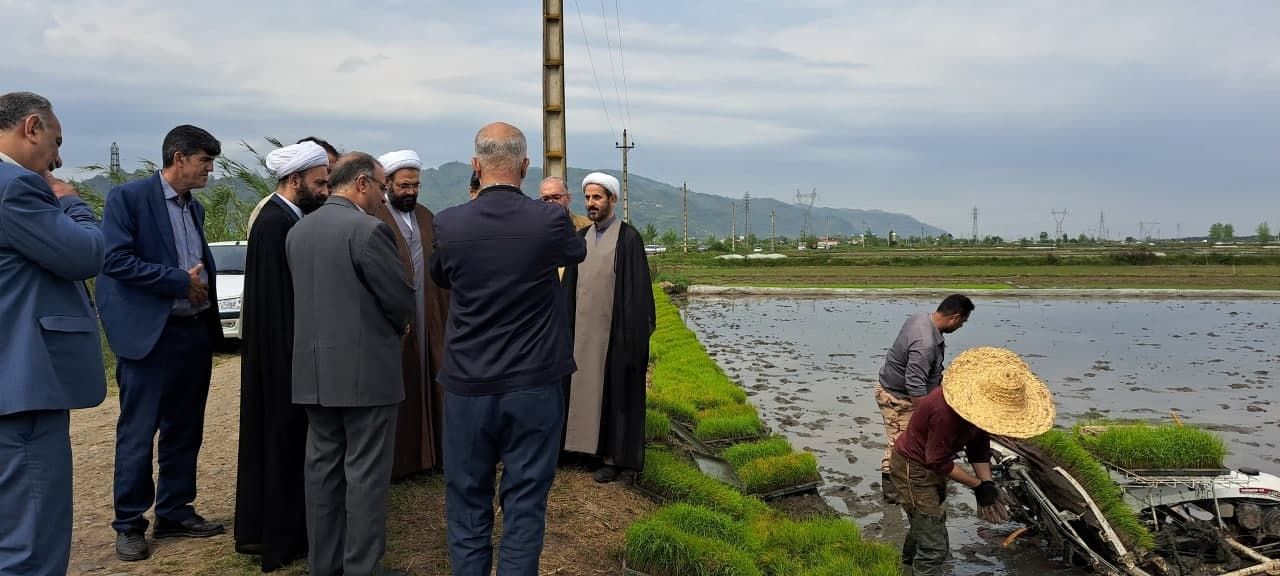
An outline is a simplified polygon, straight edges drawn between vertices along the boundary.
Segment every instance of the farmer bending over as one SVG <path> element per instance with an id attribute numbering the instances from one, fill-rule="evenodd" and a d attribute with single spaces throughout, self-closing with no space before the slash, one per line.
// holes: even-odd
<path id="1" fill-rule="evenodd" d="M 1002 523 L 1008 519 L 1007 498 L 992 481 L 990 462 L 990 435 L 1027 438 L 1041 434 L 1052 426 L 1055 415 L 1053 400 L 1047 388 L 1014 352 L 1001 348 L 981 347 L 968 350 L 956 358 L 946 372 L 940 389 L 935 389 L 917 404 L 906 430 L 896 441 L 890 463 L 892 480 L 908 518 L 909 526 L 902 553 L 904 565 L 912 567 L 914 576 L 931 576 L 942 573 L 942 565 L 950 553 L 944 505 L 947 480 L 953 480 L 972 489 L 976 496 L 979 517 L 989 522 Z M 957 453 L 963 448 L 976 476 L 953 464 Z"/>

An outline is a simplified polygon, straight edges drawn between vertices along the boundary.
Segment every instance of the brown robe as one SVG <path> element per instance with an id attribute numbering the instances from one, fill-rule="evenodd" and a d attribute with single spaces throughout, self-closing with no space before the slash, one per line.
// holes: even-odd
<path id="1" fill-rule="evenodd" d="M 435 379 L 443 358 L 443 340 L 449 303 L 449 292 L 437 286 L 424 271 L 424 303 L 430 374 L 424 375 L 420 360 L 422 327 L 417 326 L 416 316 L 410 332 L 403 338 L 402 347 L 403 378 L 405 385 L 405 399 L 401 405 L 397 425 L 392 479 L 400 479 L 417 472 L 439 468 L 442 463 L 442 431 L 443 388 Z M 384 204 L 373 214 L 388 225 L 395 235 L 398 251 L 408 278 L 415 277 L 408 246 L 393 213 L 392 208 Z M 424 263 L 430 260 L 433 242 L 433 213 L 419 203 L 414 213 L 422 247 Z"/>

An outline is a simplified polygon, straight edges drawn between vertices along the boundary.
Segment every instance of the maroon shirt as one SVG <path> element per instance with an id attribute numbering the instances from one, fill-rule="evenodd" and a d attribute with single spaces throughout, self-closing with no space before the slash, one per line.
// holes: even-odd
<path id="1" fill-rule="evenodd" d="M 940 386 L 924 397 L 916 407 L 906 429 L 895 442 L 895 449 L 908 460 L 924 466 L 943 477 L 947 477 L 954 467 L 955 456 L 963 448 L 970 463 L 986 463 L 990 461 L 990 446 L 989 435 L 957 414 L 945 401 L 943 391 Z"/>

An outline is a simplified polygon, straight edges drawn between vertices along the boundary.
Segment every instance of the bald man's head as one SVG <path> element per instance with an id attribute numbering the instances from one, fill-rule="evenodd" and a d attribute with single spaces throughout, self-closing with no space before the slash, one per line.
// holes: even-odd
<path id="1" fill-rule="evenodd" d="M 571 199 L 569 195 L 566 182 L 561 178 L 555 176 L 545 177 L 540 186 L 540 199 L 545 202 L 559 204 L 567 210 L 570 208 Z"/>
<path id="2" fill-rule="evenodd" d="M 497 184 L 504 184 L 519 187 L 528 169 L 527 146 L 525 137 L 519 129 L 507 123 L 497 122 L 485 126 L 475 136 L 475 156 L 473 160 L 473 169 L 480 175 L 481 187 L 485 188 Z"/>

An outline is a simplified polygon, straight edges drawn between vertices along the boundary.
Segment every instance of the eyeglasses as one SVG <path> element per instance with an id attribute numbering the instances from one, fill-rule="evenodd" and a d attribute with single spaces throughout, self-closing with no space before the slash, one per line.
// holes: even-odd
<path id="1" fill-rule="evenodd" d="M 551 194 L 549 195 L 543 195 L 540 199 L 544 202 L 553 203 L 557 203 L 568 197 L 564 194 Z"/>
<path id="2" fill-rule="evenodd" d="M 370 174 L 366 173 L 360 176 L 367 178 L 371 182 L 375 183 L 378 187 L 381 192 L 385 194 L 388 190 L 388 187 L 385 181 L 379 181 Z"/>

